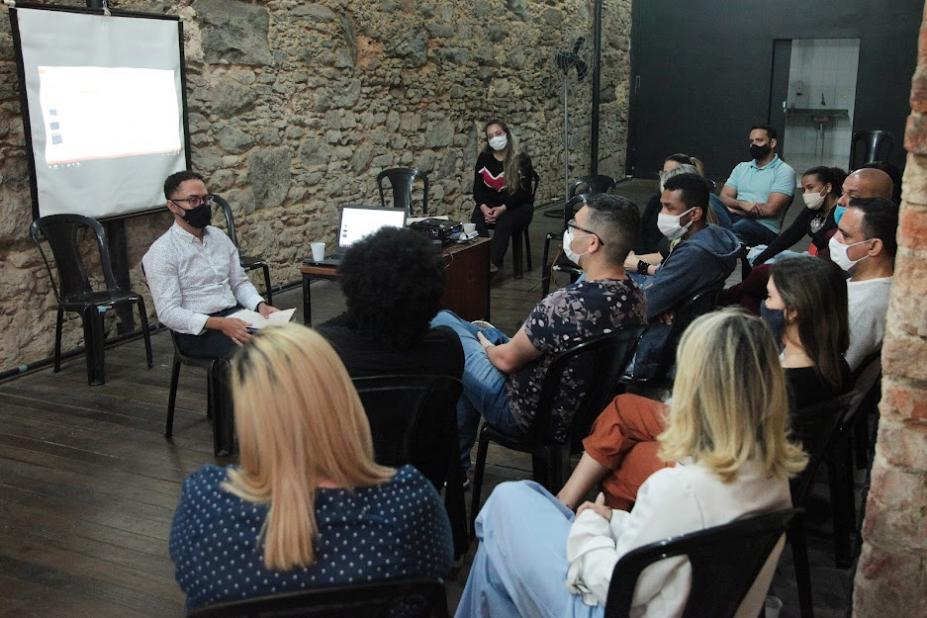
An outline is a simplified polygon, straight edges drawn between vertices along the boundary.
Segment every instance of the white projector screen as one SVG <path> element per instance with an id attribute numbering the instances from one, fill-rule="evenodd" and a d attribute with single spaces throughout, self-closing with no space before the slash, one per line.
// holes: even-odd
<path id="1" fill-rule="evenodd" d="M 97 218 L 129 215 L 161 207 L 164 201 L 161 190 L 164 179 L 173 172 L 189 168 L 181 31 L 178 19 L 159 16 L 102 15 L 96 12 L 17 8 L 10 11 L 23 97 L 23 116 L 32 174 L 33 217 L 71 212 Z"/>

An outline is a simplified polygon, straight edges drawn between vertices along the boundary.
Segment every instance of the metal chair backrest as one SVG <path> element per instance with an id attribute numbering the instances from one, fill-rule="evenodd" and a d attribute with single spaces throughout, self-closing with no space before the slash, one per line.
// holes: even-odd
<path id="1" fill-rule="evenodd" d="M 359 395 L 369 422 L 374 445 L 375 459 L 380 464 L 395 467 L 407 464 L 417 465 L 426 477 L 439 486 L 445 481 L 447 458 L 443 456 L 448 448 L 456 452 L 457 435 L 456 424 L 456 403 L 462 391 L 462 381 L 451 377 L 427 375 L 383 375 L 370 377 L 354 378 L 353 383 Z"/>
<path id="2" fill-rule="evenodd" d="M 222 197 L 218 195 L 213 195 L 214 203 L 219 206 L 223 214 L 226 224 L 227 234 L 237 249 L 239 247 L 236 228 L 231 207 L 227 201 Z"/>
<path id="3" fill-rule="evenodd" d="M 809 457 L 808 463 L 804 470 L 790 481 L 793 504 L 800 506 L 804 504 L 820 465 L 825 459 L 849 410 L 856 405 L 860 397 L 859 393 L 852 391 L 829 401 L 795 411 L 792 415 L 791 426 L 795 435 L 802 444 Z"/>
<path id="4" fill-rule="evenodd" d="M 862 165 L 879 161 L 887 161 L 891 155 L 894 143 L 894 137 L 892 133 L 882 130 L 874 130 L 870 131 L 858 131 L 853 134 L 850 157 L 850 169 L 854 170 Z"/>
<path id="5" fill-rule="evenodd" d="M 800 509 L 787 509 L 770 513 L 745 517 L 724 525 L 709 528 L 671 538 L 634 549 L 623 556 L 614 567 L 604 612 L 605 618 L 624 618 L 629 616 L 636 583 L 642 571 L 652 564 L 666 558 L 685 556 L 691 565 L 692 578 L 690 590 L 683 614 L 684 618 L 710 616 L 720 618 L 734 616 L 779 540 Z"/>
<path id="6" fill-rule="evenodd" d="M 376 583 L 322 588 L 294 593 L 281 594 L 218 604 L 191 611 L 188 618 L 292 618 L 296 616 L 304 618 L 445 618 L 449 615 L 443 581 L 423 578 L 419 579 L 398 580 Z"/>
<path id="7" fill-rule="evenodd" d="M 377 175 L 376 179 L 380 198 L 381 206 L 386 207 L 386 202 L 383 179 L 388 179 L 392 189 L 393 203 L 393 208 L 405 208 L 408 217 L 413 215 L 412 202 L 413 186 L 416 178 L 420 178 L 423 182 L 422 207 L 421 215 L 427 215 L 429 187 L 429 180 L 427 174 L 415 168 L 398 167 L 384 170 Z"/>
<path id="8" fill-rule="evenodd" d="M 588 435 L 592 423 L 601 411 L 614 396 L 621 372 L 631 359 L 643 327 L 630 325 L 617 331 L 596 337 L 562 352 L 553 359 L 546 372 L 531 433 L 536 440 L 543 443 L 577 444 Z M 568 399 L 562 396 L 562 384 L 568 381 L 579 382 L 582 395 L 578 400 Z M 567 425 L 556 419 L 569 418 Z"/>
<path id="9" fill-rule="evenodd" d="M 531 179 L 531 194 L 532 204 L 534 204 L 536 200 L 536 196 L 540 181 L 540 177 L 537 171 L 532 170 Z"/>
<path id="10" fill-rule="evenodd" d="M 576 212 L 584 205 L 588 203 L 594 194 L 592 193 L 580 193 L 571 197 L 565 202 L 563 210 L 563 230 L 566 230 L 568 222 L 573 219 Z"/>
<path id="11" fill-rule="evenodd" d="M 616 185 L 616 181 L 612 177 L 605 175 L 592 175 L 575 178 L 570 184 L 568 194 L 569 199 L 580 193 L 607 193 Z"/>
<path id="12" fill-rule="evenodd" d="M 89 230 L 93 234 L 98 250 L 105 284 L 108 291 L 120 291 L 112 269 L 106 235 L 102 226 L 97 220 L 77 214 L 60 214 L 41 217 L 33 221 L 30 227 L 30 236 L 36 245 L 45 264 L 58 303 L 66 302 L 71 298 L 94 291 L 89 276 L 89 272 L 81 254 L 80 242 L 81 230 Z M 50 246 L 58 273 L 57 285 L 52 272 L 52 267 L 43 248 L 43 240 Z"/>

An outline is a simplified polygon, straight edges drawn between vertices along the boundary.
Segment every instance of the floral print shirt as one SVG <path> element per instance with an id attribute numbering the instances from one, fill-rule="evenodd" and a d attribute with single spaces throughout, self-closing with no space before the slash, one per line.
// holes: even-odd
<path id="1" fill-rule="evenodd" d="M 543 353 L 539 358 L 509 376 L 506 385 L 510 409 L 518 424 L 526 431 L 530 428 L 540 401 L 541 389 L 549 367 L 557 355 L 584 342 L 627 326 L 637 326 L 645 324 L 644 294 L 629 278 L 619 280 L 580 281 L 566 286 L 544 298 L 532 311 L 522 327 L 532 344 Z M 553 410 L 555 438 L 563 440 L 574 411 L 574 406 L 584 392 L 585 380 L 568 369 L 561 379 L 561 391 Z"/>

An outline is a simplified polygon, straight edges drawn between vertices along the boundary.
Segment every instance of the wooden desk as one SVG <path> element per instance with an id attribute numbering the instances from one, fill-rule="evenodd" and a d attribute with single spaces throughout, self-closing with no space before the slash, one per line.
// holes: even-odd
<path id="1" fill-rule="evenodd" d="M 444 248 L 441 252 L 445 259 L 446 281 L 445 290 L 441 300 L 442 307 L 452 310 L 466 320 L 490 320 L 489 267 L 489 252 L 490 240 L 486 238 L 478 238 L 466 244 L 454 244 Z M 310 284 L 313 279 L 337 279 L 337 274 L 335 266 L 320 266 L 303 263 L 300 267 L 302 278 L 303 306 L 304 325 L 311 326 L 312 321 L 311 310 L 311 293 Z"/>

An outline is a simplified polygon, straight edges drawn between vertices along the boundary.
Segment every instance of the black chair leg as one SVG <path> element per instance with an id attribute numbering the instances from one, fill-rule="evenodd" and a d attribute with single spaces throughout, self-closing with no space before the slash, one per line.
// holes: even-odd
<path id="1" fill-rule="evenodd" d="M 263 274 L 265 286 L 265 293 L 268 305 L 273 305 L 271 282 L 268 264 L 263 264 L 262 267 Z"/>
<path id="2" fill-rule="evenodd" d="M 469 545 L 468 524 L 463 484 L 463 474 L 459 459 L 459 454 L 455 448 L 451 453 L 446 480 L 445 495 L 445 507 L 450 521 L 454 548 L 455 559 L 458 559 L 467 552 Z"/>
<path id="3" fill-rule="evenodd" d="M 485 431 L 481 430 L 479 434 L 477 453 L 472 486 L 470 517 L 470 534 L 475 537 L 475 520 L 479 511 L 482 486 L 489 441 L 488 436 Z"/>
<path id="4" fill-rule="evenodd" d="M 171 439 L 177 391 L 181 366 L 181 361 L 179 357 L 175 352 L 172 365 L 167 415 L 164 435 L 166 439 Z"/>
<path id="5" fill-rule="evenodd" d="M 145 307 L 144 300 L 140 298 L 138 301 L 138 307 L 146 354 L 147 365 L 149 369 L 153 367 L 153 356 L 148 322 L 147 317 L 147 312 Z"/>
<path id="6" fill-rule="evenodd" d="M 531 271 L 533 267 L 532 264 L 530 237 L 529 231 L 530 227 L 526 226 L 523 233 L 523 242 L 527 267 L 527 271 Z"/>
<path id="7" fill-rule="evenodd" d="M 547 453 L 542 451 L 532 453 L 532 472 L 533 480 L 544 487 L 549 489 L 550 481 L 550 471 L 551 462 Z"/>
<path id="8" fill-rule="evenodd" d="M 102 385 L 105 381 L 103 362 L 103 315 L 96 306 L 88 306 L 82 313 L 84 341 L 88 379 L 88 385 Z"/>
<path id="9" fill-rule="evenodd" d="M 62 307 L 60 305 L 57 310 L 56 327 L 54 346 L 54 373 L 60 372 L 61 344 L 63 321 L 63 316 L 64 312 Z"/>
<path id="10" fill-rule="evenodd" d="M 210 383 L 212 406 L 212 413 L 214 445 L 214 456 L 219 457 L 225 457 L 231 455 L 234 449 L 234 424 L 229 393 L 225 382 L 228 378 L 228 360 L 220 359 L 213 362 L 208 372 Z M 220 363 L 226 365 L 221 368 Z"/>
<path id="11" fill-rule="evenodd" d="M 518 279 L 522 278 L 523 274 L 522 269 L 522 239 L 520 231 L 516 231 L 512 236 L 512 246 L 513 278 Z"/>
<path id="12" fill-rule="evenodd" d="M 831 506 L 833 517 L 833 537 L 835 565 L 839 568 L 848 568 L 851 563 L 852 550 L 851 545 L 851 535 L 855 529 L 855 500 L 852 473 L 853 465 L 849 451 L 848 437 L 844 435 L 838 437 L 830 454 L 827 461 Z"/>
<path id="13" fill-rule="evenodd" d="M 810 570 L 803 519 L 801 515 L 797 515 L 792 521 L 786 536 L 792 549 L 793 561 L 798 592 L 801 618 L 814 618 Z"/>

